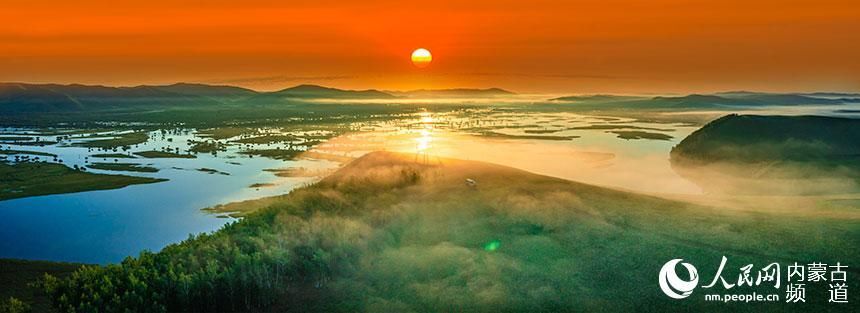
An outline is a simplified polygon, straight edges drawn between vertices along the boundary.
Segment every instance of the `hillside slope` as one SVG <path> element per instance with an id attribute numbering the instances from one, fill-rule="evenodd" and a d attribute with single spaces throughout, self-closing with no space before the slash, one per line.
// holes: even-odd
<path id="1" fill-rule="evenodd" d="M 177 84 L 166 86 L 113 87 L 77 85 L 6 83 L 0 83 L 0 112 L 14 114 L 58 112 L 95 112 L 117 110 L 143 111 L 166 107 L 187 106 L 197 107 L 221 104 L 221 100 L 232 99 L 250 95 L 253 91 L 236 87 L 214 86 L 195 84 Z"/>
<path id="2" fill-rule="evenodd" d="M 707 189 L 723 189 L 750 192 L 765 189 L 793 189 L 810 193 L 845 192 L 855 191 L 860 175 L 860 119 L 814 116 L 766 116 L 733 114 L 716 119 L 682 140 L 670 153 L 673 166 L 683 175 L 700 184 Z M 735 182 L 721 181 L 735 178 Z M 759 183 L 762 187 L 751 187 Z"/>
<path id="3" fill-rule="evenodd" d="M 262 94 L 258 97 L 267 98 L 301 98 L 336 99 L 391 99 L 396 97 L 390 94 L 380 91 L 372 89 L 366 90 L 349 90 L 333 88 L 315 85 L 304 84 L 277 91 Z"/>
<path id="4" fill-rule="evenodd" d="M 817 116 L 768 116 L 731 114 L 717 119 L 691 134 L 671 151 L 673 159 L 703 162 L 729 161 L 754 162 L 784 160 L 798 160 L 821 161 L 856 157 L 860 156 L 860 119 Z"/>
<path id="5" fill-rule="evenodd" d="M 664 263 L 677 257 L 701 267 L 702 281 L 710 281 L 722 255 L 729 257 L 732 276 L 744 264 L 764 265 L 771 262 L 844 261 L 857 259 L 860 230 L 857 214 L 840 213 L 803 216 L 712 209 L 562 180 L 486 163 L 430 158 L 429 162 L 416 162 L 415 156 L 375 151 L 358 159 L 321 182 L 271 199 L 263 209 L 211 235 L 202 235 L 168 247 L 158 254 L 147 253 L 118 265 L 86 269 L 67 280 L 49 280 L 46 287 L 63 310 L 140 311 L 412 312 L 656 311 L 689 309 L 724 310 L 727 304 L 703 301 L 700 290 L 684 302 L 667 298 L 657 286 L 657 274 Z M 773 303 L 770 307 L 730 305 L 733 311 L 783 311 L 786 303 Z M 826 306 L 826 299 L 815 299 L 802 308 L 814 310 Z M 476 180 L 476 187 L 464 183 L 466 178 Z M 93 283 L 111 280 L 111 285 Z"/>

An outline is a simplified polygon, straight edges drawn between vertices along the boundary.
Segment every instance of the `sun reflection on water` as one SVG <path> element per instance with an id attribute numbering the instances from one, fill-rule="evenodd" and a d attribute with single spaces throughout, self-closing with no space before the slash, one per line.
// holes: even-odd
<path id="1" fill-rule="evenodd" d="M 420 131 L 420 136 L 414 140 L 418 141 L 417 142 L 417 150 L 420 152 L 424 152 L 428 149 L 430 148 L 430 144 L 433 140 L 433 138 L 430 130 L 426 129 L 424 129 Z"/>

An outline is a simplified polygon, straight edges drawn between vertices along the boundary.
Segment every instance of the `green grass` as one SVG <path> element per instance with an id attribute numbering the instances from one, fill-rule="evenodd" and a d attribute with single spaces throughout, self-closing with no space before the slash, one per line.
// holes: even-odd
<path id="1" fill-rule="evenodd" d="M 14 297 L 31 305 L 33 312 L 55 312 L 50 305 L 50 299 L 40 290 L 30 287 L 29 284 L 43 277 L 45 273 L 58 277 L 68 277 L 83 264 L 55 262 L 8 259 L 0 259 L 0 293 L 0 302 L 4 301 L 12 297 Z"/>
<path id="2" fill-rule="evenodd" d="M 198 135 L 202 137 L 213 138 L 211 139 L 219 140 L 226 139 L 242 135 L 255 133 L 256 131 L 252 129 L 243 127 L 219 127 L 217 128 L 213 128 L 202 130 L 197 132 Z"/>
<path id="3" fill-rule="evenodd" d="M 221 171 L 215 169 L 207 168 L 200 168 L 196 170 L 198 171 L 210 174 L 231 175 L 229 173 Z"/>
<path id="4" fill-rule="evenodd" d="M 151 150 L 153 151 L 148 151 L 136 152 L 133 154 L 146 158 L 196 158 L 196 156 L 189 154 L 180 154 L 171 152 L 159 151 Z"/>
<path id="5" fill-rule="evenodd" d="M 88 141 L 76 143 L 73 145 L 78 146 L 92 148 L 110 148 L 131 146 L 147 142 L 149 140 L 149 136 L 147 132 L 143 131 L 141 132 L 134 132 L 118 135 L 114 138 Z"/>
<path id="6" fill-rule="evenodd" d="M 30 141 L 34 140 L 34 137 L 24 136 L 0 136 L 0 141 Z"/>
<path id="7" fill-rule="evenodd" d="M 160 171 L 156 168 L 133 163 L 93 163 L 87 166 L 89 168 L 102 170 L 117 171 L 143 172 L 152 173 Z"/>
<path id="8" fill-rule="evenodd" d="M 11 155 L 20 154 L 24 154 L 41 156 L 54 157 L 58 155 L 50 153 L 33 151 L 17 150 L 0 150 L 0 154 Z"/>
<path id="9" fill-rule="evenodd" d="M 289 168 L 275 169 L 264 169 L 263 171 L 274 173 L 273 174 L 278 177 L 314 177 L 319 176 L 321 177 L 332 172 L 332 170 L 326 169 L 310 169 L 302 167 L 287 167 Z M 352 160 L 350 159 L 346 160 L 342 160 L 343 163 L 347 163 Z"/>
<path id="10" fill-rule="evenodd" d="M 524 130 L 524 133 L 529 134 L 547 134 L 556 133 L 564 130 L 562 129 L 543 129 L 537 130 L 531 129 L 528 129 Z"/>
<path id="11" fill-rule="evenodd" d="M 95 158 L 136 158 L 132 155 L 130 155 L 118 153 L 106 153 L 104 154 L 96 154 L 90 155 L 90 157 Z"/>
<path id="12" fill-rule="evenodd" d="M 88 134 L 96 133 L 101 132 L 107 132 L 112 131 L 112 129 L 106 128 L 77 128 L 59 129 L 51 127 L 46 127 L 48 128 L 39 129 L 34 133 L 41 136 L 66 136 Z M 4 133 L 5 136 L 7 134 L 12 135 L 18 135 L 15 133 Z"/>
<path id="13" fill-rule="evenodd" d="M 55 141 L 18 141 L 13 143 L 11 142 L 6 142 L 0 143 L 1 144 L 12 144 L 24 146 L 43 146 L 41 147 L 57 144 L 57 142 Z"/>
<path id="14" fill-rule="evenodd" d="M 661 140 L 669 140 L 675 137 L 660 133 L 647 132 L 643 131 L 610 131 L 608 132 L 616 134 L 618 138 L 629 140 L 632 139 L 636 140 L 640 139 Z"/>
<path id="15" fill-rule="evenodd" d="M 193 146 L 188 150 L 194 153 L 216 153 L 220 151 L 226 151 L 228 145 L 214 140 L 207 141 L 189 141 Z"/>
<path id="16" fill-rule="evenodd" d="M 161 182 L 167 180 L 163 179 L 148 178 L 119 175 L 112 175 L 88 173 L 74 170 L 63 165 L 51 163 L 35 163 L 25 162 L 12 164 L 0 163 L 0 200 L 42 195 L 69 193 L 85 191 L 121 188 L 131 185 Z"/>
<path id="17" fill-rule="evenodd" d="M 575 139 L 581 136 L 563 136 L 541 135 L 516 135 L 506 134 L 490 131 L 480 132 L 481 136 L 494 138 L 509 139 L 514 139 L 537 140 L 554 140 L 563 141 Z"/>
<path id="18" fill-rule="evenodd" d="M 235 218 L 241 218 L 274 204 L 280 201 L 284 196 L 277 196 L 275 197 L 268 197 L 224 204 L 219 204 L 214 206 L 201 209 L 201 211 L 211 214 L 215 214 L 219 216 L 227 216 Z M 252 184 L 251 188 L 255 188 Z"/>
<path id="19" fill-rule="evenodd" d="M 814 162 L 860 156 L 860 119 L 817 116 L 770 116 L 729 114 L 713 121 L 685 138 L 671 153 L 673 159 L 678 158 L 705 163 L 719 161 L 736 161 L 745 163 L 783 161 L 803 161 Z"/>
<path id="20" fill-rule="evenodd" d="M 595 124 L 597 125 L 580 126 L 567 128 L 570 130 L 607 130 L 630 129 L 646 130 L 661 131 L 674 131 L 674 129 L 666 129 L 646 127 L 641 127 L 632 125 L 616 124 L 607 125 L 605 124 Z"/>
<path id="21" fill-rule="evenodd" d="M 208 211 L 245 217 L 242 221 L 212 235 L 184 242 L 140 263 L 162 260 L 156 268 L 197 268 L 193 277 L 208 277 L 198 290 L 205 300 L 232 286 L 223 282 L 242 278 L 256 270 L 284 267 L 287 274 L 267 274 L 262 277 L 274 277 L 235 294 L 235 300 L 219 297 L 221 306 L 266 293 L 265 300 L 250 306 L 264 312 L 285 310 L 341 312 L 374 311 L 552 312 L 557 311 L 716 311 L 781 312 L 799 308 L 782 302 L 761 304 L 706 302 L 702 294 L 711 292 L 698 287 L 690 298 L 679 301 L 666 297 L 657 286 L 657 275 L 663 263 L 679 257 L 699 268 L 700 286 L 710 282 L 723 255 L 729 259 L 724 275 L 730 282 L 745 264 L 754 264 L 755 270 L 776 261 L 784 268 L 794 262 L 847 263 L 860 257 L 860 218 L 853 210 L 762 211 L 703 206 L 614 190 L 538 175 L 510 168 L 476 162 L 444 160 L 430 164 L 416 163 L 413 156 L 377 152 L 364 156 L 316 184 L 284 195 L 213 207 Z M 827 284 L 808 284 L 809 298 L 800 311 L 824 311 L 835 307 L 827 302 Z M 764 286 L 711 291 L 716 292 L 785 292 Z M 124 266 L 131 273 L 146 271 L 131 263 Z M 476 188 L 464 184 L 466 178 L 477 180 Z M 856 280 L 849 280 L 849 289 L 860 287 Z M 200 262 L 209 262 L 206 267 L 192 267 Z M 849 277 L 859 273 L 849 267 Z M 184 310 L 180 303 L 170 309 Z"/>
<path id="22" fill-rule="evenodd" d="M 245 138 L 234 140 L 232 142 L 244 144 L 267 144 L 274 143 L 287 142 L 294 141 L 298 139 L 296 136 L 290 135 L 282 135 L 267 135 Z"/>
<path id="23" fill-rule="evenodd" d="M 274 159 L 283 160 L 291 160 L 299 155 L 304 152 L 300 150 L 284 149 L 250 149 L 248 150 L 243 150 L 238 153 L 242 154 L 256 156 L 266 157 Z"/>
<path id="24" fill-rule="evenodd" d="M 767 116 L 730 114 L 713 121 L 685 138 L 670 151 L 672 168 L 683 177 L 697 184 L 710 193 L 738 194 L 811 195 L 850 193 L 855 192 L 860 185 L 860 119 L 817 116 Z"/>

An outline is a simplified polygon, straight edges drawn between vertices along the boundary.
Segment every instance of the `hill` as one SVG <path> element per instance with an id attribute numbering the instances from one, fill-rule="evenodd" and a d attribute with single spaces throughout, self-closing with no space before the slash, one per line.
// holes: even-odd
<path id="1" fill-rule="evenodd" d="M 724 310 L 727 304 L 705 301 L 700 290 L 683 302 L 668 298 L 655 286 L 661 265 L 677 257 L 700 267 L 701 281 L 710 281 L 721 256 L 729 257 L 730 278 L 744 263 L 759 266 L 776 262 L 857 260 L 860 231 L 857 215 L 836 212 L 808 215 L 739 211 L 710 208 L 602 188 L 524 172 L 512 168 L 477 162 L 432 158 L 427 162 L 417 162 L 413 155 L 376 152 L 365 155 L 316 184 L 270 199 L 257 211 L 211 235 L 199 235 L 155 253 L 146 252 L 117 265 L 86 268 L 66 279 L 48 279 L 44 284 L 61 311 L 112 311 L 399 312 L 467 311 L 472 312 L 599 311 L 667 311 L 695 307 L 700 310 Z M 792 305 L 781 302 L 760 306 L 732 306 L 733 311 L 783 311 Z M 817 298 L 805 304 L 804 309 L 823 310 L 828 303 Z M 464 182 L 467 178 L 475 181 L 474 187 Z"/>
<path id="2" fill-rule="evenodd" d="M 151 86 L 157 89 L 170 92 L 177 94 L 202 96 L 220 98 L 240 99 L 257 94 L 258 92 L 248 89 L 239 87 L 222 85 L 212 85 L 188 83 L 176 83 L 176 84 L 161 86 Z"/>
<path id="3" fill-rule="evenodd" d="M 702 110 L 733 108 L 752 108 L 766 106 L 819 105 L 837 105 L 852 101 L 849 99 L 833 99 L 794 94 L 775 94 L 748 92 L 729 92 L 716 94 L 693 94 L 682 96 L 660 96 L 648 98 L 629 96 L 603 95 L 561 97 L 550 100 L 562 102 L 572 102 L 578 106 L 586 105 L 595 105 L 595 108 L 608 109 L 640 109 L 669 110 L 682 109 L 691 110 L 704 109 Z"/>
<path id="4" fill-rule="evenodd" d="M 243 110 L 243 105 L 276 102 L 272 100 L 307 99 L 311 98 L 328 99 L 391 99 L 395 96 L 375 90 L 345 90 L 312 85 L 301 85 L 274 92 L 260 93 L 240 87 L 182 83 L 160 86 L 113 87 L 100 86 L 45 84 L 0 83 L 0 112 L 12 114 L 96 112 L 121 112 L 138 113 L 155 110 L 196 109 L 220 109 Z"/>
<path id="5" fill-rule="evenodd" d="M 696 171 L 703 172 L 708 170 L 748 180 L 744 185 L 760 180 L 765 183 L 768 179 L 819 179 L 832 180 L 841 178 L 860 177 L 860 119 L 817 116 L 764 116 L 731 114 L 715 120 L 694 132 L 671 150 L 671 162 L 679 168 L 689 168 L 685 172 L 689 175 Z M 855 185 L 847 181 L 848 186 L 838 187 L 818 181 L 816 191 L 833 187 L 838 192 Z M 706 178 L 693 179 L 711 185 Z M 792 182 L 799 187 L 801 182 Z"/>
<path id="6" fill-rule="evenodd" d="M 220 104 L 222 100 L 246 96 L 253 92 L 249 90 L 234 87 L 214 86 L 195 84 L 178 84 L 166 86 L 108 87 L 102 86 L 43 84 L 1 83 L 0 88 L 0 112 L 7 113 L 83 112 L 91 112 L 121 110 L 131 110 L 142 111 L 162 107 L 191 106 L 210 106 Z"/>
<path id="7" fill-rule="evenodd" d="M 263 97 L 298 98 L 340 99 L 390 99 L 396 97 L 390 94 L 373 89 L 365 90 L 348 90 L 305 84 L 288 88 L 278 91 L 262 94 Z"/>
<path id="8" fill-rule="evenodd" d="M 657 97 L 641 102 L 642 106 L 661 107 L 702 108 L 707 109 L 725 107 L 742 107 L 775 106 L 802 105 L 843 104 L 842 100 L 820 98 L 790 94 L 739 93 L 734 94 L 712 95 L 700 95 L 696 94 L 679 97 Z"/>
<path id="9" fill-rule="evenodd" d="M 390 106 L 384 103 L 368 103 L 360 105 L 346 105 L 330 100 L 353 99 L 396 99 L 396 97 L 374 90 L 343 90 L 311 85 L 302 85 L 275 92 L 263 93 L 238 87 L 182 83 L 162 86 L 110 87 L 100 86 L 6 83 L 0 85 L 0 126 L 47 126 L 61 123 L 85 125 L 103 121 L 118 122 L 178 123 L 191 126 L 208 127 L 239 121 L 246 122 L 270 122 L 281 119 L 294 121 L 312 117 L 318 122 L 320 117 L 348 116 L 355 119 L 361 119 L 384 113 L 414 110 L 413 105 Z M 310 99 L 324 100 L 319 102 L 304 101 Z"/>
<path id="10" fill-rule="evenodd" d="M 456 88 L 452 89 L 422 89 L 403 92 L 389 92 L 395 95 L 413 98 L 477 98 L 498 97 L 511 96 L 516 95 L 516 93 L 499 88 L 476 89 L 464 88 Z"/>
<path id="11" fill-rule="evenodd" d="M 731 114 L 715 120 L 696 131 L 680 142 L 671 152 L 672 158 L 685 161 L 705 163 L 721 161 L 756 162 L 782 160 L 815 161 L 860 156 L 860 119 L 818 116 L 768 116 Z"/>

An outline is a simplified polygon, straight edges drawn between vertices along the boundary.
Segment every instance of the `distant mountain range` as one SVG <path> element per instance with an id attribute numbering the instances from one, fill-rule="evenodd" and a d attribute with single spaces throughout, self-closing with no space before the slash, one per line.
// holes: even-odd
<path id="1" fill-rule="evenodd" d="M 387 91 L 388 93 L 399 96 L 411 98 L 473 98 L 500 97 L 516 95 L 516 93 L 506 90 L 498 88 L 479 89 L 459 88 L 455 88 L 453 89 L 423 89 L 408 91 Z"/>
<path id="2" fill-rule="evenodd" d="M 273 92 L 259 92 L 241 87 L 183 83 L 159 86 L 111 87 L 101 86 L 45 84 L 0 83 L 0 112 L 15 113 L 66 112 L 125 110 L 132 109 L 156 109 L 160 107 L 188 107 L 213 106 L 221 104 L 233 104 L 239 102 L 275 101 L 281 99 L 305 99 L 312 98 L 341 99 L 345 98 L 360 99 L 378 98 L 392 100 L 395 96 L 376 90 L 345 90 L 312 85 L 301 85 Z"/>
<path id="3" fill-rule="evenodd" d="M 348 90 L 305 84 L 271 92 L 260 92 L 240 87 L 186 83 L 167 85 L 147 85 L 131 87 L 114 87 L 73 84 L 69 85 L 50 84 L 0 83 L 0 113 L 13 114 L 78 112 L 113 112 L 117 111 L 134 112 L 172 109 L 217 108 L 225 105 L 233 107 L 252 105 L 296 105 L 304 100 L 375 99 L 390 100 L 424 98 L 455 99 L 509 97 L 517 94 L 500 88 L 476 89 L 463 88 L 430 90 L 426 89 L 408 91 Z M 828 105 L 848 103 L 860 103 L 860 95 L 847 93 L 794 93 L 782 94 L 735 91 L 705 95 L 695 94 L 671 97 L 664 96 L 650 97 L 619 95 L 592 95 L 555 98 L 548 102 L 600 109 L 624 108 L 629 109 L 715 109 L 729 107 L 747 107 L 785 105 Z"/>
<path id="4" fill-rule="evenodd" d="M 621 107 L 653 109 L 670 109 L 675 108 L 698 109 L 714 109 L 724 107 L 786 106 L 795 105 L 831 105 L 849 103 L 860 103 L 860 95 L 831 93 L 813 93 L 803 94 L 789 93 L 785 94 L 748 92 L 728 92 L 713 94 L 694 94 L 683 96 L 664 96 L 650 97 L 602 95 L 570 96 L 551 99 L 551 101 L 576 103 L 582 105 L 599 105 L 604 108 Z"/>
<path id="5" fill-rule="evenodd" d="M 597 94 L 595 95 L 588 95 L 568 96 L 551 99 L 549 100 L 554 101 L 582 102 L 615 102 L 619 101 L 640 100 L 647 99 L 647 97 L 635 96 L 614 95 L 606 94 Z"/>
<path id="6" fill-rule="evenodd" d="M 515 94 L 499 88 L 481 89 L 456 89 L 420 90 L 401 92 L 385 92 L 373 89 L 365 90 L 348 90 L 305 84 L 271 92 L 260 92 L 240 87 L 185 83 L 166 85 L 123 87 L 113 87 L 73 84 L 69 85 L 51 84 L 0 83 L 0 113 L 22 113 L 69 112 L 124 110 L 141 108 L 156 109 L 163 107 L 193 107 L 243 103 L 251 104 L 276 103 L 280 100 L 335 99 L 387 99 L 433 97 L 460 98 L 473 97 L 489 97 L 511 95 Z"/>
<path id="7" fill-rule="evenodd" d="M 101 111 L 139 107 L 152 107 L 181 105 L 185 106 L 190 105 L 194 106 L 213 105 L 245 98 L 254 95 L 255 91 L 238 87 L 180 83 L 171 85 L 159 86 L 111 87 L 102 86 L 45 84 L 6 83 L 0 83 L 0 112 L 17 113 Z"/>

